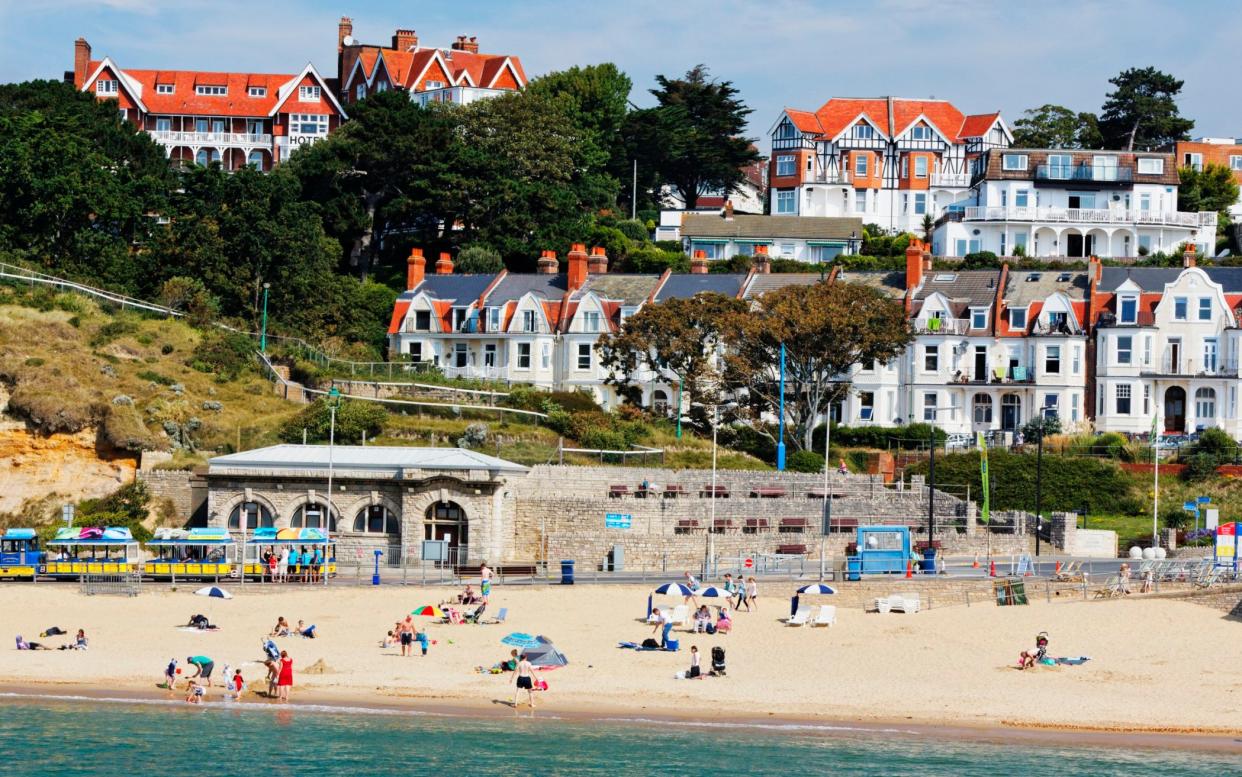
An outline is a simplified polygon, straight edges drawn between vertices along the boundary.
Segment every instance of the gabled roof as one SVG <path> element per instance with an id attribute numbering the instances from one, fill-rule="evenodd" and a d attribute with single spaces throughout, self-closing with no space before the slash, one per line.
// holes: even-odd
<path id="1" fill-rule="evenodd" d="M 965 138 L 981 137 L 987 134 L 1000 116 L 1000 112 L 993 112 L 995 113 L 971 115 L 966 117 L 959 133 L 960 137 Z"/>
<path id="2" fill-rule="evenodd" d="M 805 133 L 811 133 L 818 135 L 825 133 L 823 127 L 818 117 L 812 112 L 786 108 L 784 112 L 789 118 L 796 128 Z"/>
<path id="3" fill-rule="evenodd" d="M 641 305 L 650 295 L 658 283 L 661 276 L 657 274 L 620 274 L 606 273 L 604 274 L 589 275 L 583 287 L 574 294 L 578 300 L 590 291 L 603 300 L 617 301 L 627 306 Z"/>
<path id="4" fill-rule="evenodd" d="M 784 112 L 801 132 L 813 134 L 820 139 L 831 139 L 837 137 L 861 120 L 869 122 L 885 137 L 895 137 L 903 133 L 918 120 L 924 120 L 951 143 L 960 143 L 966 137 L 977 137 L 985 133 L 999 117 L 999 113 L 966 116 L 950 102 L 943 100 L 894 98 L 883 97 L 879 98 L 831 98 L 814 113 L 786 108 Z"/>
<path id="5" fill-rule="evenodd" d="M 671 275 L 660 289 L 654 301 L 658 302 L 673 298 L 691 298 L 702 292 L 713 292 L 736 298 L 740 292 L 743 284 L 748 276 L 743 274 L 705 273 L 707 274 L 679 274 Z"/>
<path id="6" fill-rule="evenodd" d="M 821 277 L 819 273 L 756 273 L 747 286 L 744 295 L 744 299 L 753 299 L 758 296 L 790 286 L 810 286 L 821 282 Z M 822 279 L 827 281 L 827 272 Z"/>
<path id="7" fill-rule="evenodd" d="M 1164 286 L 1175 281 L 1184 272 L 1184 268 L 1103 267 L 1098 290 L 1104 292 L 1115 292 L 1129 279 L 1145 292 L 1163 292 Z M 1210 280 L 1221 285 L 1223 292 L 1231 294 L 1242 293 L 1242 267 L 1200 267 Z"/>
<path id="8" fill-rule="evenodd" d="M 486 302 L 490 306 L 517 300 L 529 293 L 533 293 L 537 296 L 559 302 L 568 289 L 567 277 L 565 273 L 551 274 L 510 273 L 498 283 Z"/>
<path id="9" fill-rule="evenodd" d="M 420 293 L 426 293 L 437 300 L 456 301 L 463 305 L 474 303 L 496 276 L 492 274 L 437 274 L 428 276 L 414 289 L 403 292 L 398 299 L 412 299 Z"/>

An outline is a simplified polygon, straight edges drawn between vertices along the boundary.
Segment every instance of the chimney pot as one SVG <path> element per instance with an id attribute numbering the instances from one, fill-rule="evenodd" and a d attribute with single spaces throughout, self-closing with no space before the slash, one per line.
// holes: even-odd
<path id="1" fill-rule="evenodd" d="M 448 252 L 441 252 L 435 266 L 436 274 L 443 275 L 452 274 L 453 270 L 453 264 L 451 256 Z"/>
<path id="2" fill-rule="evenodd" d="M 413 290 L 423 281 L 425 273 L 425 260 L 422 249 L 416 247 L 411 249 L 411 252 L 407 260 L 407 290 Z"/>
<path id="3" fill-rule="evenodd" d="M 568 257 L 568 271 L 567 284 L 570 292 L 577 291 L 584 283 L 588 274 L 588 259 L 585 244 L 575 243 L 571 247 Z"/>
<path id="4" fill-rule="evenodd" d="M 603 274 L 607 272 L 608 262 L 608 258 L 604 248 L 600 246 L 596 246 L 591 249 L 591 253 L 588 260 L 588 274 Z"/>
<path id="5" fill-rule="evenodd" d="M 541 252 L 541 256 L 537 263 L 537 272 L 540 274 L 556 274 L 558 271 L 558 263 L 555 251 L 545 250 Z"/>
<path id="6" fill-rule="evenodd" d="M 704 250 L 696 250 L 693 255 L 691 262 L 691 274 L 708 274 L 708 264 Z"/>
<path id="7" fill-rule="evenodd" d="M 414 29 L 397 29 L 392 37 L 392 48 L 398 51 L 406 51 L 416 46 L 419 40 Z"/>
<path id="8" fill-rule="evenodd" d="M 1196 249 L 1194 243 L 1188 243 L 1183 255 L 1185 268 L 1192 268 L 1196 267 Z"/>

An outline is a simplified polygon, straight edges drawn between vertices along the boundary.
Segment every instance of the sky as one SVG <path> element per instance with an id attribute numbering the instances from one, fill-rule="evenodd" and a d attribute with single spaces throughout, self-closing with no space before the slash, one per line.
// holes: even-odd
<path id="1" fill-rule="evenodd" d="M 1186 81 L 1179 103 L 1182 114 L 1196 120 L 1192 136 L 1242 137 L 1242 100 L 1236 99 L 1242 74 L 1236 60 L 1237 41 L 1242 39 L 1242 3 L 1235 0 L 1041 0 L 1029 3 L 1006 0 L 819 0 L 630 0 L 624 3 L 572 2 L 565 0 L 475 0 L 469 3 L 424 3 L 390 0 L 292 0 L 276 3 L 247 0 L 0 0 L 0 82 L 59 77 L 72 66 L 73 39 L 87 37 L 97 59 L 108 55 L 122 67 L 296 73 L 310 60 L 326 78 L 334 72 L 337 22 L 342 14 L 354 18 L 354 36 L 366 43 L 387 43 L 396 27 L 415 28 L 422 44 L 446 47 L 460 34 L 478 36 L 482 52 L 519 55 L 529 76 L 573 66 L 612 61 L 632 77 L 634 103 L 647 106 L 656 74 L 675 76 L 702 62 L 717 79 L 732 81 L 751 108 L 750 134 L 763 140 L 784 106 L 814 110 L 832 96 L 886 96 L 948 99 L 966 114 L 1001 110 L 1010 124 L 1029 108 L 1052 102 L 1078 110 L 1098 111 L 1109 88 L 1108 78 L 1129 67 L 1154 66 Z"/>

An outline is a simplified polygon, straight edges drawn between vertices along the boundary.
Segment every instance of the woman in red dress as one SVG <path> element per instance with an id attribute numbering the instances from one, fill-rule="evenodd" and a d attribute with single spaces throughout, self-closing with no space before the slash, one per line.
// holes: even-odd
<path id="1" fill-rule="evenodd" d="M 287 651 L 281 651 L 279 667 L 279 674 L 277 683 L 278 687 L 278 701 L 287 703 L 289 691 L 293 683 L 292 659 L 288 656 Z"/>

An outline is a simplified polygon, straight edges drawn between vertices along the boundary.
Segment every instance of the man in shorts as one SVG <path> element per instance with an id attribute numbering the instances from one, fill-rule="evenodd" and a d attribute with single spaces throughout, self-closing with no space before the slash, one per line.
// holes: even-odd
<path id="1" fill-rule="evenodd" d="M 192 656 L 187 658 L 187 664 L 194 666 L 196 670 L 195 674 L 189 675 L 187 679 L 194 679 L 198 678 L 204 680 L 207 687 L 211 687 L 211 677 L 214 667 L 214 661 L 208 657 L 202 656 Z"/>
<path id="2" fill-rule="evenodd" d="M 491 589 L 491 578 L 492 572 L 485 561 L 481 566 L 480 574 L 481 578 L 480 594 L 482 602 L 487 604 Z"/>
<path id="3" fill-rule="evenodd" d="M 515 686 L 514 709 L 517 709 L 520 691 L 527 690 L 528 703 L 532 711 L 534 710 L 533 691 L 534 686 L 533 679 L 533 666 L 523 652 L 518 662 L 515 674 Z"/>

